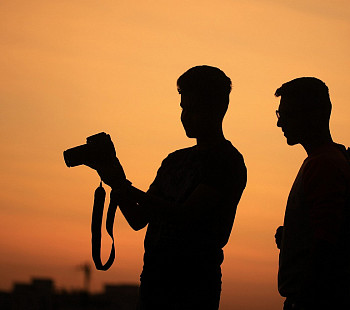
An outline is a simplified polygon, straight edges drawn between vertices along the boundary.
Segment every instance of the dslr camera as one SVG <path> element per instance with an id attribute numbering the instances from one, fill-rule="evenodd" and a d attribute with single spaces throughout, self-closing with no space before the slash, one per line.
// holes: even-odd
<path id="1" fill-rule="evenodd" d="M 81 145 L 68 149 L 63 152 L 64 160 L 68 168 L 69 167 L 73 167 L 81 165 L 94 164 L 94 163 L 111 161 L 116 155 L 113 143 L 109 135 L 103 132 L 87 137 L 86 144 Z"/>

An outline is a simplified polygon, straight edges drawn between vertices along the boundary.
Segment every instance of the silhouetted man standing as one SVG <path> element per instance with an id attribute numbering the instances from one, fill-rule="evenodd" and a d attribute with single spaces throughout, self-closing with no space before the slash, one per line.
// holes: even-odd
<path id="1" fill-rule="evenodd" d="M 334 143 L 329 130 L 329 120 L 331 112 L 331 103 L 327 86 L 319 79 L 308 77 L 303 77 L 287 82 L 277 89 L 275 95 L 281 98 L 279 107 L 276 112 L 278 119 L 277 126 L 281 128 L 287 140 L 288 145 L 302 144 L 308 155 L 301 167 L 290 192 L 285 213 L 284 225 L 278 228 L 276 234 L 276 242 L 280 250 L 278 281 L 279 293 L 286 298 L 284 309 L 304 310 L 323 309 L 350 309 L 349 297 L 350 289 L 350 264 L 349 245 L 350 223 L 349 219 L 350 211 L 349 195 L 350 191 L 350 162 L 344 146 Z"/>
<path id="2" fill-rule="evenodd" d="M 175 151 L 164 159 L 155 179 L 146 194 L 135 188 L 126 180 L 123 170 L 116 157 L 89 165 L 98 171 L 103 181 L 111 186 L 113 195 L 127 221 L 133 229 L 138 230 L 148 225 L 144 245 L 145 249 L 143 270 L 141 276 L 139 309 L 183 310 L 188 309 L 218 309 L 221 290 L 221 270 L 220 266 L 223 261 L 223 248 L 228 241 L 236 213 L 236 208 L 246 184 L 247 175 L 243 157 L 231 143 L 225 139 L 222 128 L 222 122 L 228 107 L 232 81 L 218 68 L 207 66 L 199 66 L 190 69 L 177 79 L 178 90 L 181 95 L 181 120 L 187 136 L 198 141 L 195 146 Z"/>

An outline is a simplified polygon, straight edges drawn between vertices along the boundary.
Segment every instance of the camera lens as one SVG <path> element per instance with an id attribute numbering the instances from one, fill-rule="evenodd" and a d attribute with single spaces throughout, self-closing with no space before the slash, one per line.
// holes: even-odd
<path id="1" fill-rule="evenodd" d="M 86 144 L 85 144 L 67 150 L 63 152 L 64 160 L 68 168 L 69 167 L 73 167 L 84 164 L 85 161 L 86 163 L 87 155 L 87 148 L 88 148 Z"/>

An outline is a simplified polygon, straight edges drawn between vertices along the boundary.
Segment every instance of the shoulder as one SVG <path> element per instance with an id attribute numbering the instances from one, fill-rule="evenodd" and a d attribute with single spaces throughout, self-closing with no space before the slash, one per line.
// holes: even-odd
<path id="1" fill-rule="evenodd" d="M 167 164 L 179 161 L 181 161 L 191 155 L 194 151 L 195 147 L 193 146 L 191 147 L 184 148 L 182 149 L 176 150 L 168 154 L 166 158 L 162 161 L 162 166 L 167 165 Z"/>
<path id="2" fill-rule="evenodd" d="M 214 164 L 216 166 L 220 166 L 224 167 L 229 170 L 246 170 L 246 167 L 243 156 L 237 149 L 238 148 L 234 147 L 230 141 L 227 141 L 227 142 L 214 151 L 211 155 L 211 160 Z"/>
<path id="3" fill-rule="evenodd" d="M 349 160 L 346 156 L 345 147 L 334 143 L 323 148 L 316 153 L 311 155 L 305 160 L 304 165 L 303 172 L 304 178 L 309 180 L 316 179 L 320 182 L 319 178 L 323 179 L 328 182 L 332 179 L 336 179 L 339 181 L 350 181 L 350 164 Z"/>
<path id="4" fill-rule="evenodd" d="M 229 141 L 212 151 L 208 159 L 206 167 L 206 178 L 207 182 L 212 184 L 216 184 L 222 188 L 226 188 L 231 191 L 232 186 L 242 188 L 240 187 L 245 187 L 247 180 L 247 169 L 242 154 L 232 145 L 230 141 Z"/>
<path id="5" fill-rule="evenodd" d="M 230 141 L 227 141 L 222 153 L 224 157 L 225 156 L 226 156 L 232 160 L 239 162 L 243 164 L 244 164 L 244 159 L 242 154 L 238 151 L 236 147 L 234 147 Z"/>
<path id="6" fill-rule="evenodd" d="M 194 151 L 195 147 L 196 146 L 193 146 L 189 147 L 176 150 L 168 154 L 167 158 L 174 158 L 186 156 Z"/>
<path id="7" fill-rule="evenodd" d="M 305 168 L 308 169 L 332 170 L 334 171 L 343 170 L 344 172 L 349 171 L 350 173 L 350 162 L 347 156 L 346 151 L 344 146 L 335 143 L 324 147 L 314 154 L 310 155 L 305 161 Z"/>

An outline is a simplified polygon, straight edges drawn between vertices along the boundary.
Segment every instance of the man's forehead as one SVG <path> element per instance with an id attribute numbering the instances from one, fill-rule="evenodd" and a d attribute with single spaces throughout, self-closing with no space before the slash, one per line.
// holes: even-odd
<path id="1" fill-rule="evenodd" d="M 290 99 L 292 98 L 287 98 L 282 96 L 280 100 L 279 109 L 279 111 L 300 111 L 302 108 L 301 103 L 296 100 Z"/>

